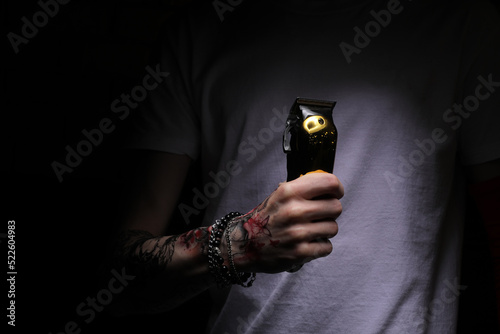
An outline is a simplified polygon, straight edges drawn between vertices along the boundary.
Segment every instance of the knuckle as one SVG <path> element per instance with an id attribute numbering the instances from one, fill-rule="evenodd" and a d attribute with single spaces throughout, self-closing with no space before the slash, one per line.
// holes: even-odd
<path id="1" fill-rule="evenodd" d="M 296 245 L 295 250 L 296 256 L 302 259 L 307 259 L 308 257 L 311 261 L 314 257 L 313 256 L 314 252 L 311 252 L 311 245 L 308 243 L 307 243 L 303 242 L 305 243 L 300 243 Z"/>
<path id="2" fill-rule="evenodd" d="M 323 257 L 327 256 L 332 253 L 333 249 L 332 243 L 328 240 L 325 241 L 308 243 L 306 242 L 298 244 L 296 248 L 296 253 L 298 257 L 302 258 L 303 262 L 307 262 Z"/>
<path id="3" fill-rule="evenodd" d="M 332 253 L 333 249 L 333 247 L 332 243 L 328 240 L 323 240 L 325 241 L 319 242 L 314 244 L 313 258 L 319 258 L 327 256 Z"/>
<path id="4" fill-rule="evenodd" d="M 299 204 L 295 202 L 291 202 L 290 204 L 286 206 L 285 210 L 288 220 L 293 221 L 295 221 L 299 219 L 304 216 L 305 213 L 305 209 L 303 205 L 299 205 Z"/>
<path id="5" fill-rule="evenodd" d="M 296 217 L 306 220 L 313 216 L 314 214 L 318 209 L 316 205 L 311 203 L 305 202 L 300 204 L 303 204 L 301 205 L 297 205 Z"/>
<path id="6" fill-rule="evenodd" d="M 294 184 L 291 182 L 285 182 L 281 184 L 280 184 L 278 188 L 276 190 L 276 195 L 282 203 L 283 202 L 284 202 L 295 196 Z"/>
<path id="7" fill-rule="evenodd" d="M 309 234 L 309 231 L 306 229 L 302 227 L 297 227 L 293 228 L 290 228 L 288 232 L 289 238 L 292 241 L 298 242 L 299 241 L 305 240 Z"/>

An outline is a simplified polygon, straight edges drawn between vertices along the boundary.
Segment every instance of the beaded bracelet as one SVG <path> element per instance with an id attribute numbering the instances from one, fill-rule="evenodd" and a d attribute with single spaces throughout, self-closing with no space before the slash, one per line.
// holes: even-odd
<path id="1" fill-rule="evenodd" d="M 226 274 L 228 270 L 224 264 L 224 260 L 222 257 L 221 252 L 219 248 L 223 232 L 227 225 L 227 221 L 222 219 L 216 221 L 212 226 L 212 230 L 210 235 L 208 247 L 208 256 L 209 270 L 212 275 L 215 279 L 217 286 L 220 288 L 224 287 L 230 284 L 230 281 L 227 279 L 228 275 Z"/>
<path id="2" fill-rule="evenodd" d="M 226 241 L 228 249 L 228 257 L 230 268 L 230 274 L 234 279 L 232 284 L 238 284 L 244 287 L 251 287 L 256 277 L 256 273 L 254 272 L 250 273 L 240 272 L 237 271 L 234 262 L 234 258 L 232 252 L 232 246 L 230 237 L 230 233 L 226 233 Z M 230 221 L 226 229 L 229 230 L 234 223 L 234 221 Z M 249 280 L 251 280 L 247 283 L 243 283 Z"/>
<path id="3" fill-rule="evenodd" d="M 228 232 L 226 235 L 226 239 L 228 250 L 228 256 L 230 267 L 230 269 L 226 266 L 219 247 L 224 233 L 230 223 L 232 223 L 232 219 L 242 215 L 240 212 L 231 212 L 213 224 L 208 246 L 208 253 L 209 271 L 214 276 L 216 283 L 219 288 L 222 288 L 231 284 L 238 284 L 246 287 L 250 287 L 255 279 L 255 273 L 246 273 L 242 272 L 238 273 L 234 265 L 234 261 L 231 248 L 231 243 Z M 251 275 L 251 280 L 248 284 L 242 283 L 250 278 Z"/>

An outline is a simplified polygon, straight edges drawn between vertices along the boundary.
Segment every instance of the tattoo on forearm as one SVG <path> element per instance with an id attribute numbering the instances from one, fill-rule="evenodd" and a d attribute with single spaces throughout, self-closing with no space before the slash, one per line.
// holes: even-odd
<path id="1" fill-rule="evenodd" d="M 133 273 L 141 278 L 150 278 L 163 272 L 172 261 L 177 246 L 182 247 L 186 250 L 193 250 L 198 247 L 203 254 L 206 254 L 209 235 L 207 228 L 198 228 L 179 235 L 173 236 L 166 239 L 163 237 L 154 237 L 150 232 L 139 230 L 126 230 L 120 237 L 118 242 L 119 244 L 118 251 L 121 253 L 116 257 L 127 265 Z"/>
<path id="2" fill-rule="evenodd" d="M 276 247 L 279 243 L 279 240 L 273 240 L 271 232 L 269 228 L 269 215 L 263 215 L 262 212 L 267 206 L 269 199 L 269 197 L 258 206 L 247 214 L 238 218 L 238 221 L 234 224 L 232 229 L 227 232 L 231 233 L 238 228 L 238 231 L 232 235 L 235 235 L 234 244 L 238 246 L 234 252 L 235 256 L 241 256 L 249 259 L 258 260 L 260 256 L 260 251 L 264 246 L 269 245 Z"/>
<path id="3" fill-rule="evenodd" d="M 138 230 L 128 230 L 120 236 L 118 251 L 122 253 L 118 255 L 118 259 L 124 261 L 126 266 L 136 275 L 141 279 L 149 278 L 162 272 L 165 268 L 172 260 L 175 249 L 175 243 L 178 235 L 163 241 L 160 237 L 155 237 L 149 232 Z"/>
<path id="4" fill-rule="evenodd" d="M 196 295 L 208 287 L 206 278 L 190 277 L 179 277 L 176 272 L 169 280 L 170 274 L 162 277 L 158 288 L 151 284 L 154 278 L 163 273 L 174 263 L 177 252 L 197 252 L 206 253 L 209 236 L 209 228 L 201 227 L 179 235 L 168 237 L 164 236 L 156 237 L 148 232 L 140 230 L 128 230 L 121 233 L 115 246 L 115 254 L 112 264 L 116 267 L 126 267 L 126 272 L 135 276 L 133 283 L 136 289 L 129 289 L 127 294 L 122 294 L 123 302 L 128 305 L 123 308 L 128 308 L 132 310 L 160 312 L 170 310 Z M 154 291 L 149 289 L 153 287 Z"/>
<path id="5" fill-rule="evenodd" d="M 208 250 L 207 246 L 210 235 L 207 228 L 199 228 L 192 230 L 185 233 L 180 236 L 180 241 L 186 250 L 193 249 L 199 247 L 202 254 L 207 254 Z"/>

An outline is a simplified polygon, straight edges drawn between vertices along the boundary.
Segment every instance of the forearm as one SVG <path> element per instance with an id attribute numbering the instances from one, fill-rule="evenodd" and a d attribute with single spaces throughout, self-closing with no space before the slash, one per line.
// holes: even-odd
<path id="1" fill-rule="evenodd" d="M 144 231 L 130 230 L 123 234 L 116 246 L 115 263 L 135 276 L 134 280 L 124 292 L 115 307 L 120 313 L 142 311 L 158 312 L 174 308 L 190 298 L 212 286 L 224 287 L 230 284 L 238 284 L 248 288 L 252 285 L 256 272 L 276 273 L 285 271 L 331 253 L 332 245 L 330 241 L 338 232 L 338 226 L 335 220 L 341 213 L 342 207 L 339 200 L 343 195 L 343 186 L 333 174 L 317 173 L 305 176 L 293 181 L 283 183 L 257 207 L 245 215 L 233 212 L 218 220 L 210 227 L 199 228 L 177 236 L 156 237 Z"/>
<path id="2" fill-rule="evenodd" d="M 207 255 L 207 250 L 210 228 L 204 227 L 192 230 L 180 235 L 155 237 L 146 231 L 132 230 L 124 231 L 117 240 L 113 258 L 114 268 L 124 268 L 128 274 L 135 277 L 128 288 L 123 290 L 113 308 L 114 313 L 118 314 L 137 313 L 156 313 L 166 311 L 174 308 L 214 285 L 213 279 L 209 273 Z"/>

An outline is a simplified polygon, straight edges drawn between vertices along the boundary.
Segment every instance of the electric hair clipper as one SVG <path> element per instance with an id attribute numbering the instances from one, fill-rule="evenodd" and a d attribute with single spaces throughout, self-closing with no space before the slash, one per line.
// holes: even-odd
<path id="1" fill-rule="evenodd" d="M 290 181 L 308 173 L 316 171 L 333 172 L 337 140 L 337 130 L 333 121 L 332 114 L 336 102 L 299 98 L 297 98 L 292 106 L 286 122 L 286 126 L 283 137 L 283 149 L 287 156 L 287 181 Z"/>

